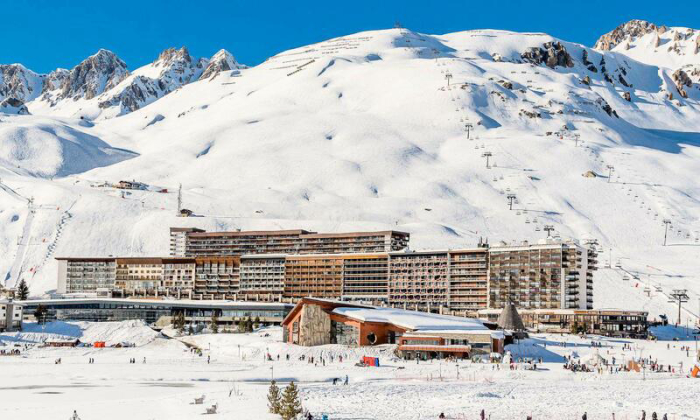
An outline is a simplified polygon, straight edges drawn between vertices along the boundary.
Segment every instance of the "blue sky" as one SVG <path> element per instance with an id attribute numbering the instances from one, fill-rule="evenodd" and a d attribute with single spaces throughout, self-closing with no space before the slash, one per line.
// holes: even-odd
<path id="1" fill-rule="evenodd" d="M 112 49 L 132 70 L 154 60 L 160 51 L 168 47 L 187 46 L 192 55 L 209 57 L 222 48 L 229 50 L 244 64 L 254 65 L 283 50 L 365 30 L 391 28 L 397 20 L 405 27 L 420 32 L 436 34 L 472 29 L 488 28 L 521 31 L 540 31 L 570 41 L 592 46 L 598 36 L 631 19 L 637 18 L 671 26 L 700 27 L 700 15 L 691 1 L 641 1 L 591 0 L 587 1 L 511 0 L 487 1 L 414 0 L 296 1 L 186 1 L 124 0 L 118 1 L 48 0 L 0 0 L 3 17 L 4 42 L 0 50 L 0 63 L 22 63 L 37 72 L 48 72 L 57 67 L 71 68 L 100 48 Z"/>

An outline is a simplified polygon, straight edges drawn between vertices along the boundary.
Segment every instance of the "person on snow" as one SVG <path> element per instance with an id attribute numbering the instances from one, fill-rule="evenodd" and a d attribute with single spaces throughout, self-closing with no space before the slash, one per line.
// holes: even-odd
<path id="1" fill-rule="evenodd" d="M 439 417 L 437 418 L 442 419 L 446 419 L 446 417 L 444 413 L 440 413 Z"/>
<path id="2" fill-rule="evenodd" d="M 480 413 L 480 418 L 481 420 L 485 420 L 486 416 L 485 414 L 485 410 L 483 408 Z"/>
<path id="3" fill-rule="evenodd" d="M 584 412 L 583 417 L 582 415 L 582 420 L 587 420 L 587 412 Z"/>
<path id="4" fill-rule="evenodd" d="M 646 413 L 644 409 L 642 412 L 642 415 L 641 420 L 646 420 Z"/>
<path id="5" fill-rule="evenodd" d="M 344 385 L 348 385 L 349 381 L 349 379 L 348 375 L 346 375 Z"/>

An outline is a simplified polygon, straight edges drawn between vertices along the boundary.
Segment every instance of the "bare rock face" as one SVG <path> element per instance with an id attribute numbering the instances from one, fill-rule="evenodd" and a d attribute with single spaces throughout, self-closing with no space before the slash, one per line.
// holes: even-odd
<path id="1" fill-rule="evenodd" d="M 521 58 L 525 61 L 537 65 L 544 64 L 551 68 L 554 68 L 558 66 L 565 67 L 573 67 L 574 65 L 573 60 L 563 45 L 559 42 L 548 42 L 543 44 L 543 48 L 534 47 L 527 51 L 521 54 Z"/>
<path id="2" fill-rule="evenodd" d="M 619 118 L 619 117 L 616 111 L 601 97 L 599 98 L 598 98 L 596 102 L 609 116 Z"/>
<path id="3" fill-rule="evenodd" d="M 196 60 L 192 58 L 186 48 L 183 47 L 179 49 L 169 48 L 160 53 L 157 59 L 143 70 L 140 69 L 127 79 L 129 83 L 121 86 L 117 89 L 106 92 L 99 97 L 98 106 L 103 109 L 120 106 L 119 115 L 132 112 L 168 94 L 186 84 L 198 80 L 208 62 L 204 59 Z"/>
<path id="4" fill-rule="evenodd" d="M 656 32 L 659 34 L 663 34 L 667 29 L 665 26 L 659 27 L 652 23 L 641 20 L 632 20 L 619 26 L 612 31 L 600 37 L 593 48 L 598 50 L 609 51 L 624 42 L 632 39 L 640 37 L 652 32 Z"/>
<path id="5" fill-rule="evenodd" d="M 21 115 L 28 115 L 30 114 L 24 102 L 14 97 L 10 97 L 0 102 L 0 112 L 5 113 Z"/>
<path id="6" fill-rule="evenodd" d="M 117 85 L 129 75 L 126 64 L 113 53 L 107 50 L 101 49 L 94 55 L 89 57 L 71 70 L 68 75 L 61 84 L 59 99 L 72 98 L 75 100 L 82 98 L 91 99 L 102 93 L 111 89 Z"/>
<path id="7" fill-rule="evenodd" d="M 245 67 L 237 62 L 232 54 L 224 49 L 222 49 L 212 56 L 206 68 L 200 77 L 200 80 L 216 78 L 220 72 L 235 70 L 245 68 Z"/>
<path id="8" fill-rule="evenodd" d="M 41 87 L 43 83 L 43 76 L 37 74 L 20 64 L 12 64 L 8 65 L 0 65 L 0 101 L 4 98 L 14 98 L 24 102 L 30 101 L 36 97 L 41 93 Z"/>
<path id="9" fill-rule="evenodd" d="M 692 81 L 685 71 L 678 69 L 672 75 L 672 79 L 674 82 L 678 91 L 679 95 L 684 98 L 689 97 L 685 89 L 687 87 L 692 87 Z"/>
<path id="10" fill-rule="evenodd" d="M 65 69 L 60 69 L 60 68 L 53 71 L 46 76 L 42 89 L 42 94 L 47 92 L 56 90 L 60 88 L 63 84 L 70 76 L 70 71 Z"/>

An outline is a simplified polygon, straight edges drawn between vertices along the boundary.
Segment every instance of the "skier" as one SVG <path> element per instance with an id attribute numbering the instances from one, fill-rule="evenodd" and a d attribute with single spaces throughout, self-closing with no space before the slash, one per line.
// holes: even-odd
<path id="1" fill-rule="evenodd" d="M 582 420 L 587 420 L 587 412 L 584 412 L 583 417 L 582 415 Z"/>
<path id="2" fill-rule="evenodd" d="M 653 412 L 652 415 L 652 420 L 658 420 L 658 417 L 656 412 Z"/>
<path id="3" fill-rule="evenodd" d="M 71 420 L 80 420 L 79 415 L 78 417 L 77 412 L 75 409 L 73 415 L 68 419 Z"/>
<path id="4" fill-rule="evenodd" d="M 446 419 L 446 417 L 444 413 L 440 413 L 439 417 L 437 418 L 442 419 Z"/>
<path id="5" fill-rule="evenodd" d="M 642 415 L 641 420 L 646 420 L 646 413 L 644 409 L 642 412 Z"/>
<path id="6" fill-rule="evenodd" d="M 486 416 L 485 415 L 485 411 L 483 408 L 480 413 L 480 418 L 481 420 L 485 420 Z"/>
<path id="7" fill-rule="evenodd" d="M 348 385 L 349 381 L 348 375 L 346 375 L 344 385 Z"/>

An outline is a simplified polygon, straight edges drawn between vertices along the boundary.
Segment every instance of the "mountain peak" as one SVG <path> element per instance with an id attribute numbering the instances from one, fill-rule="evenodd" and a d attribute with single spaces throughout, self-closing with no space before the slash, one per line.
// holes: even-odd
<path id="1" fill-rule="evenodd" d="M 223 71 L 245 68 L 245 67 L 237 62 L 232 54 L 225 49 L 221 49 L 215 54 L 211 58 L 207 67 L 200 78 L 200 80 L 203 79 L 213 78 Z"/>
<path id="2" fill-rule="evenodd" d="M 174 62 L 182 62 L 191 63 L 192 59 L 187 48 L 183 46 L 179 49 L 173 48 L 168 48 L 161 52 L 158 57 L 158 59 L 152 63 L 156 66 L 162 65 L 166 66 L 170 65 Z"/>
<path id="3" fill-rule="evenodd" d="M 600 50 L 607 51 L 611 50 L 623 42 L 631 40 L 645 35 L 652 32 L 662 34 L 669 29 L 665 26 L 658 26 L 653 23 L 643 20 L 635 19 L 622 24 L 617 27 L 613 30 L 601 36 L 596 43 L 594 48 Z"/>
<path id="4" fill-rule="evenodd" d="M 97 53 L 87 58 L 71 70 L 61 83 L 61 89 L 60 98 L 66 98 L 71 97 L 75 99 L 82 97 L 86 99 L 90 99 L 115 86 L 123 80 L 129 75 L 126 64 L 111 51 L 104 49 L 100 49 Z"/>
<path id="5" fill-rule="evenodd" d="M 7 65 L 0 65 L 0 101 L 5 98 L 14 98 L 26 102 L 31 100 L 38 96 L 41 92 L 42 80 L 42 76 L 38 75 L 21 64 L 9 64 Z"/>

